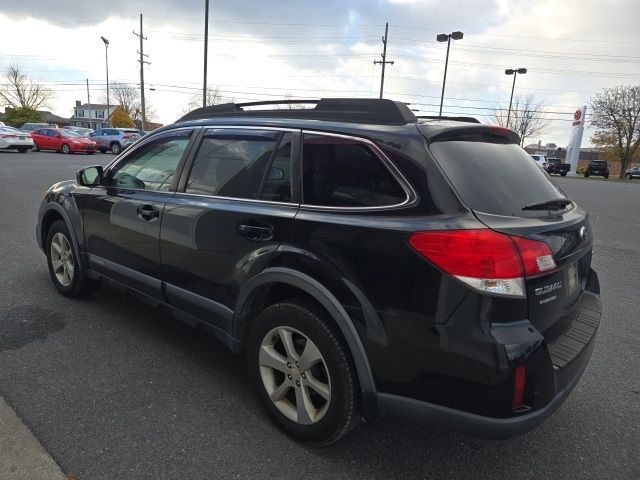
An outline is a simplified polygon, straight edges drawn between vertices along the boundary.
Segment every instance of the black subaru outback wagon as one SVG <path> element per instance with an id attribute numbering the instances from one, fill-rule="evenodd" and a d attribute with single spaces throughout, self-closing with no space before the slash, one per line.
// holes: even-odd
<path id="1" fill-rule="evenodd" d="M 51 186 L 40 208 L 37 233 L 55 287 L 66 297 L 90 293 L 100 282 L 120 287 L 187 322 L 207 328 L 232 351 L 246 355 L 250 374 L 263 406 L 281 428 L 297 438 L 316 443 L 333 443 L 363 419 L 399 415 L 492 438 L 510 437 L 532 429 L 556 410 L 578 382 L 591 354 L 601 313 L 598 277 L 591 268 L 592 236 L 587 213 L 563 194 L 519 146 L 519 137 L 510 130 L 481 124 L 470 118 L 416 118 L 404 103 L 375 99 L 322 99 L 312 109 L 252 110 L 253 104 L 229 104 L 195 110 L 175 123 L 148 135 L 107 166 L 80 169 L 76 179 Z"/>

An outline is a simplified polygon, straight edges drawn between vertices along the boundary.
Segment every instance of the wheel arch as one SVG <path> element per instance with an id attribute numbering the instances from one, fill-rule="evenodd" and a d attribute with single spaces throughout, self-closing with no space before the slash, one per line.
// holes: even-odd
<path id="1" fill-rule="evenodd" d="M 260 304 L 260 296 L 270 287 L 277 285 L 284 285 L 305 293 L 324 309 L 338 328 L 349 349 L 352 356 L 358 377 L 360 388 L 365 397 L 375 396 L 376 390 L 369 362 L 361 340 L 354 325 L 346 311 L 334 295 L 322 284 L 310 276 L 295 270 L 281 267 L 273 267 L 265 270 L 247 282 L 240 293 L 236 303 L 232 335 L 242 343 L 249 324 L 257 312 L 255 306 Z M 365 404 L 368 403 L 366 397 L 363 402 L 366 414 L 369 409 Z"/>
<path id="2" fill-rule="evenodd" d="M 51 202 L 45 206 L 41 214 L 41 219 L 38 224 L 38 241 L 43 251 L 45 251 L 48 232 L 52 224 L 57 220 L 63 220 L 67 225 L 71 235 L 71 240 L 79 258 L 82 267 L 80 270 L 81 279 L 84 276 L 83 271 L 86 266 L 84 260 L 83 251 L 80 246 L 77 229 L 79 228 L 82 233 L 82 226 L 75 225 L 67 211 L 59 203 Z"/>

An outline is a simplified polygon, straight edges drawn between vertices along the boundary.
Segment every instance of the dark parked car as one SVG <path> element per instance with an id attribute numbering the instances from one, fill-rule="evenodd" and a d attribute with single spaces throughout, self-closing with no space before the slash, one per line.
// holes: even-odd
<path id="1" fill-rule="evenodd" d="M 640 168 L 639 166 L 635 166 L 625 171 L 625 177 L 630 180 L 634 178 L 640 178 Z"/>
<path id="2" fill-rule="evenodd" d="M 26 123 L 21 126 L 21 131 L 28 133 L 30 133 L 37 130 L 48 127 L 53 128 L 57 128 L 57 125 L 55 125 L 44 123 Z"/>
<path id="3" fill-rule="evenodd" d="M 588 165 L 584 172 L 584 177 L 595 176 L 602 176 L 605 178 L 609 178 L 609 169 L 608 162 L 604 161 L 591 161 Z"/>
<path id="4" fill-rule="evenodd" d="M 590 358 L 601 314 L 598 277 L 591 267 L 593 239 L 587 213 L 563 194 L 520 147 L 518 134 L 469 119 L 416 118 L 404 103 L 374 99 L 322 99 L 312 109 L 244 110 L 242 105 L 228 104 L 195 110 L 174 124 L 154 131 L 105 168 L 98 166 L 81 169 L 75 179 L 55 184 L 46 193 L 38 215 L 37 240 L 45 253 L 52 282 L 62 295 L 73 297 L 91 292 L 102 282 L 143 298 L 188 323 L 205 327 L 232 351 L 246 356 L 250 377 L 265 408 L 282 429 L 296 438 L 315 443 L 334 443 L 363 419 L 396 415 L 494 438 L 505 438 L 531 430 L 554 412 L 574 388 Z"/>
<path id="5" fill-rule="evenodd" d="M 97 130 L 89 135 L 90 138 L 96 142 L 98 150 L 99 150 L 103 153 L 110 151 L 115 155 L 117 155 L 137 141 L 140 137 L 138 130 L 134 129 L 120 128 L 103 128 Z"/>
<path id="6" fill-rule="evenodd" d="M 560 158 L 548 158 L 546 163 L 545 170 L 550 174 L 559 174 L 562 176 L 566 176 L 568 172 L 569 172 L 571 168 L 571 164 L 565 163 L 564 164 Z"/>

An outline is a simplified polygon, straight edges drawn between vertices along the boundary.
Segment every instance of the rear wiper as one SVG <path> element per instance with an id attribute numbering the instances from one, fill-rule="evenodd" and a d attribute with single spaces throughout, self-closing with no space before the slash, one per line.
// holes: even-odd
<path id="1" fill-rule="evenodd" d="M 564 198 L 554 199 L 541 202 L 537 203 L 530 204 L 523 207 L 522 210 L 561 210 L 568 206 L 568 205 L 572 203 L 570 199 Z"/>

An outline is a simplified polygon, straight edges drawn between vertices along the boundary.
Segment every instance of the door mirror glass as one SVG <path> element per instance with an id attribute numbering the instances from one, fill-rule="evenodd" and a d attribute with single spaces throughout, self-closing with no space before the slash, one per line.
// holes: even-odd
<path id="1" fill-rule="evenodd" d="M 86 167 L 78 171 L 76 177 L 77 183 L 82 186 L 91 187 L 98 185 L 102 182 L 103 174 L 103 166 L 92 166 L 90 167 Z"/>

